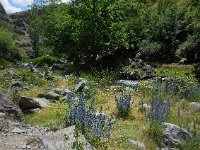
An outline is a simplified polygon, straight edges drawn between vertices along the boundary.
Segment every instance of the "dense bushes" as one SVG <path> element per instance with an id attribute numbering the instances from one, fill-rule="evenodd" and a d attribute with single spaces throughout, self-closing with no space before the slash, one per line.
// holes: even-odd
<path id="1" fill-rule="evenodd" d="M 12 56 L 14 48 L 14 41 L 13 36 L 14 36 L 12 32 L 1 22 L 0 23 L 0 58 L 10 58 Z"/>
<path id="2" fill-rule="evenodd" d="M 69 60 L 74 62 L 78 65 L 83 63 L 89 66 L 93 65 L 105 56 L 111 55 L 119 59 L 122 55 L 126 57 L 134 57 L 136 53 L 141 52 L 141 58 L 151 61 L 168 62 L 173 62 L 177 60 L 177 56 L 187 58 L 188 62 L 198 61 L 200 57 L 199 48 L 199 39 L 200 33 L 199 22 L 199 2 L 182 0 L 181 3 L 175 0 L 171 1 L 142 1 L 122 0 L 110 1 L 106 0 L 102 1 L 96 0 L 87 0 L 85 1 L 75 1 L 70 4 L 57 4 L 54 2 L 48 6 L 40 7 L 33 7 L 40 10 L 39 13 L 34 16 L 31 28 L 32 35 L 37 35 L 35 39 L 35 46 L 36 50 L 41 49 L 41 46 L 53 50 L 54 54 L 61 56 L 64 56 Z"/>

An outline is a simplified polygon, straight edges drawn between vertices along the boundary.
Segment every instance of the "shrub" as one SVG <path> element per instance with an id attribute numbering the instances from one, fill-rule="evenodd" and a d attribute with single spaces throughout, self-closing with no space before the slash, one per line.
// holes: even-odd
<path id="1" fill-rule="evenodd" d="M 131 96 L 129 95 L 122 95 L 119 100 L 115 97 L 115 100 L 119 114 L 123 117 L 127 117 L 129 114 L 130 110 L 131 106 L 130 108 L 131 104 Z"/>
<path id="2" fill-rule="evenodd" d="M 12 66 L 12 64 L 6 60 L 4 59 L 0 59 L 0 69 L 2 69 L 7 68 Z"/>
<path id="3" fill-rule="evenodd" d="M 0 58 L 10 58 L 14 49 L 15 45 L 14 47 L 14 35 L 4 24 L 0 22 L 0 32 L 1 30 L 0 35 Z"/>
<path id="4" fill-rule="evenodd" d="M 34 64 L 40 66 L 44 66 L 45 64 L 48 65 L 52 65 L 57 62 L 57 59 L 54 57 L 46 55 L 47 56 L 42 56 L 35 59 L 33 61 Z"/>
<path id="5" fill-rule="evenodd" d="M 94 77 L 96 81 L 97 81 L 99 86 L 102 87 L 106 87 L 113 84 L 116 80 L 117 78 L 117 72 L 118 74 L 117 70 L 111 71 L 107 69 L 100 71 L 94 71 Z"/>

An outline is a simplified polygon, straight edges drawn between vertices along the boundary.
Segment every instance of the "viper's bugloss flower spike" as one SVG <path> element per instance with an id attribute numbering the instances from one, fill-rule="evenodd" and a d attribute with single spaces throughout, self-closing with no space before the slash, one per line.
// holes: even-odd
<path id="1" fill-rule="evenodd" d="M 131 96 L 129 95 L 122 95 L 119 99 L 115 98 L 115 103 L 116 101 L 117 108 L 120 114 L 120 115 L 124 116 L 128 116 L 130 111 L 131 101 Z"/>
<path id="2" fill-rule="evenodd" d="M 87 106 L 83 94 L 81 93 L 78 103 L 74 103 L 74 105 L 70 107 L 69 120 L 70 124 L 73 125 L 74 125 L 82 127 L 78 130 L 86 131 L 90 134 L 93 135 L 98 138 L 104 138 L 109 139 L 111 130 L 112 128 L 113 122 L 112 118 L 115 116 L 110 115 L 113 116 L 108 118 L 110 119 L 106 119 L 106 116 L 104 112 L 103 113 L 103 108 L 101 105 L 99 112 L 96 112 L 95 108 L 94 107 L 94 100 L 91 101 L 91 103 L 90 107 Z"/>

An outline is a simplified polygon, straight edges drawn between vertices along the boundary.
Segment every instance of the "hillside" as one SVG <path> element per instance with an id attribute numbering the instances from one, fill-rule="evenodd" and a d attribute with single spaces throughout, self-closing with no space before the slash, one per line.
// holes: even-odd
<path id="1" fill-rule="evenodd" d="M 0 137 L 0 150 L 20 150 L 24 149 L 39 150 L 122 150 L 200 150 L 200 144 L 200 10 L 200 0 L 83 0 L 75 0 L 71 3 L 61 3 L 56 0 L 44 1 L 34 1 L 34 4 L 31 10 L 7 15 L 1 4 L 0 15 Z"/>

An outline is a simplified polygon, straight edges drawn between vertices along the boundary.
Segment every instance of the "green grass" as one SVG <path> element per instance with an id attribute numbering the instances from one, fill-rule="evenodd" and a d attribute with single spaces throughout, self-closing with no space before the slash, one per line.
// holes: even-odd
<path id="1" fill-rule="evenodd" d="M 56 127 L 61 127 L 63 119 L 63 118 L 66 114 L 66 112 L 67 108 L 66 103 L 59 103 L 55 104 L 56 103 L 52 104 L 49 107 L 41 109 L 41 111 L 37 113 L 33 114 L 25 115 L 24 120 L 25 123 L 33 125 L 39 125 L 47 127 L 52 127 L 54 125 L 58 126 Z"/>
<path id="2" fill-rule="evenodd" d="M 145 111 L 141 111 L 140 107 L 141 99 L 144 99 L 144 102 L 150 104 L 151 97 L 153 93 L 152 91 L 153 86 L 148 83 L 147 81 L 143 81 L 140 86 L 140 90 L 136 92 L 130 92 L 132 98 L 130 115 L 126 118 L 122 118 L 117 115 L 117 110 L 115 102 L 115 95 L 119 96 L 121 93 L 116 90 L 108 90 L 110 85 L 112 85 L 114 80 L 116 76 L 111 74 L 107 72 L 105 74 L 101 73 L 96 73 L 96 75 L 88 73 L 81 73 L 81 77 L 86 78 L 89 82 L 90 90 L 92 90 L 87 92 L 91 94 L 91 91 L 95 91 L 94 95 L 88 95 L 88 101 L 95 97 L 95 107 L 98 111 L 101 106 L 102 106 L 105 113 L 109 115 L 114 111 L 116 115 L 116 121 L 115 121 L 111 136 L 111 140 L 108 144 L 108 150 L 133 150 L 137 148 L 130 144 L 129 140 L 136 140 L 144 143 L 147 150 L 154 150 L 156 147 L 155 137 L 147 136 L 152 131 L 149 125 L 149 121 L 145 117 Z M 43 79 L 38 79 L 37 75 L 33 75 L 25 69 L 17 69 L 16 71 L 23 76 L 23 80 L 27 83 L 31 83 L 36 80 L 39 82 L 35 87 L 20 92 L 20 95 L 34 97 L 40 93 L 44 93 L 48 92 L 57 87 L 63 88 L 67 88 L 73 90 L 75 85 L 79 82 L 79 78 L 73 75 L 68 78 L 62 77 L 58 75 L 53 75 L 55 80 L 49 81 L 44 80 L 44 84 L 39 84 L 39 83 L 43 83 Z M 57 127 L 61 127 L 63 118 L 66 114 L 67 109 L 66 102 L 59 102 L 53 103 L 48 107 L 43 109 L 38 113 L 25 115 L 24 120 L 25 123 L 33 125 L 39 125 L 49 127 L 56 125 Z M 172 102 L 170 117 L 165 121 L 179 125 L 181 122 L 184 128 L 186 128 L 188 124 L 193 130 L 193 124 L 199 125 L 196 128 L 196 130 L 200 134 L 200 121 L 199 114 L 194 112 L 187 113 L 189 100 L 187 99 L 181 101 L 177 96 L 174 96 Z M 189 65 L 190 71 L 187 66 L 173 66 L 168 68 L 164 68 L 171 71 L 161 74 L 168 76 L 173 77 L 173 71 L 178 70 L 179 74 L 179 78 L 184 79 L 186 71 L 192 76 L 192 69 Z M 0 90 L 6 88 L 7 84 L 10 84 L 10 78 L 4 75 L 7 70 L 0 70 L 0 77 L 0 82 L 5 84 L 4 86 L 0 85 Z M 166 100 L 170 97 L 165 93 L 161 93 L 162 100 Z M 181 116 L 179 119 L 176 112 L 179 107 L 181 110 Z M 189 81 L 183 81 L 180 83 L 186 86 L 190 85 Z M 106 84 L 107 79 L 110 84 Z M 104 82 L 107 86 L 103 86 Z M 192 82 L 196 82 L 193 79 Z"/>
<path id="3" fill-rule="evenodd" d="M 3 69 L 12 67 L 12 63 L 4 59 L 0 58 L 0 70 Z"/>
<path id="4" fill-rule="evenodd" d="M 193 77 L 194 76 L 193 71 L 194 67 L 193 69 L 193 66 L 189 65 L 162 65 L 162 66 L 157 68 L 156 71 L 157 76 L 172 77 L 176 77 L 174 76 L 178 77 L 183 78 L 181 77 L 191 76 Z"/>

